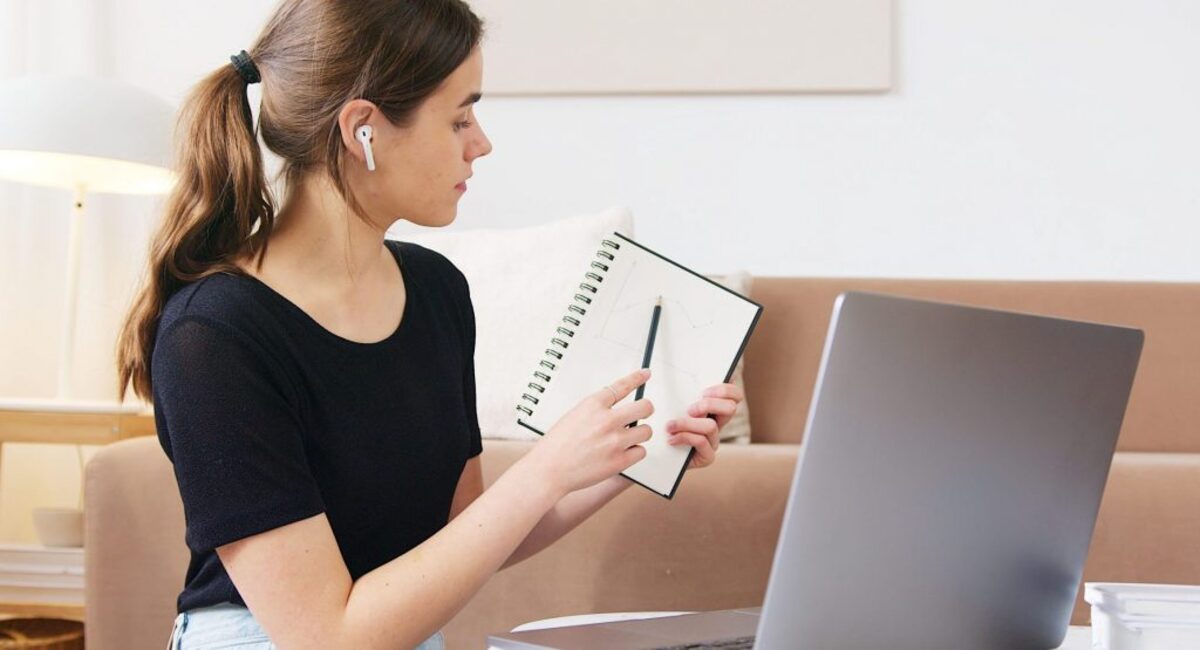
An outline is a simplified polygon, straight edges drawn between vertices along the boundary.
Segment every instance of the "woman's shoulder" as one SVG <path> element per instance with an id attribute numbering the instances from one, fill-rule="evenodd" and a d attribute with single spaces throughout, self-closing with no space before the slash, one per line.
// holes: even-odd
<path id="1" fill-rule="evenodd" d="M 417 274 L 423 278 L 439 279 L 450 282 L 453 286 L 465 288 L 467 281 L 465 276 L 459 268 L 446 256 L 438 251 L 413 242 L 394 240 L 385 240 L 385 244 L 394 252 L 403 270 Z"/>
<path id="2" fill-rule="evenodd" d="M 256 285 L 258 281 L 251 277 L 222 272 L 213 274 L 183 286 L 170 297 L 165 304 L 159 324 L 159 332 L 166 331 L 179 322 L 196 321 L 237 334 L 261 332 L 264 326 L 277 318 L 270 301 Z"/>
<path id="3" fill-rule="evenodd" d="M 453 263 L 444 255 L 438 251 L 410 241 L 385 239 L 385 244 L 401 261 L 402 265 L 409 261 L 420 264 L 446 265 L 453 267 Z"/>

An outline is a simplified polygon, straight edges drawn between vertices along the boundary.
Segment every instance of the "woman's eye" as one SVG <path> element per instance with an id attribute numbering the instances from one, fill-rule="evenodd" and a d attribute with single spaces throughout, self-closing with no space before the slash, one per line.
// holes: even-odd
<path id="1" fill-rule="evenodd" d="M 454 124 L 454 129 L 456 132 L 461 129 L 469 128 L 473 123 L 470 121 L 461 121 Z"/>

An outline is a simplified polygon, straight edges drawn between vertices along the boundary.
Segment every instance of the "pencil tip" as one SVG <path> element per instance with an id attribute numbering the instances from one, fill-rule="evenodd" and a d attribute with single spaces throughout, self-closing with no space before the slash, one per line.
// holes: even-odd
<path id="1" fill-rule="evenodd" d="M 662 297 L 663 296 L 659 295 L 656 300 L 656 306 L 661 306 L 662 304 Z"/>

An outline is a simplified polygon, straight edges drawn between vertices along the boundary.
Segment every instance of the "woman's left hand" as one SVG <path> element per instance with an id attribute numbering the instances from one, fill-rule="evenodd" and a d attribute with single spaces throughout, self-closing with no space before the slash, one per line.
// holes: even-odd
<path id="1" fill-rule="evenodd" d="M 686 416 L 667 421 L 668 445 L 690 445 L 696 449 L 688 468 L 701 468 L 712 464 L 715 460 L 716 451 L 719 445 L 720 431 L 729 421 L 744 398 L 743 390 L 731 383 L 724 383 L 706 388 L 698 401 L 689 406 Z"/>

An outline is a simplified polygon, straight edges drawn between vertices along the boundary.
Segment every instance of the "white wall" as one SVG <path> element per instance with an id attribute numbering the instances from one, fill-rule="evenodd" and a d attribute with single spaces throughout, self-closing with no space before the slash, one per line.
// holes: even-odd
<path id="1" fill-rule="evenodd" d="M 537 98 L 485 98 L 476 110 L 496 149 L 479 162 L 454 228 L 522 226 L 620 203 L 634 208 L 639 239 L 707 273 L 744 268 L 757 275 L 840 275 L 1005 278 L 1093 278 L 1200 281 L 1200 45 L 1200 4 L 1185 0 L 1062 0 L 1055 2 L 896 0 L 894 91 L 881 95 Z M 195 3 L 148 0 L 8 0 L 0 6 L 0 75 L 73 71 L 116 76 L 178 102 L 196 79 L 250 43 L 274 3 L 225 0 Z M 0 396 L 52 396 L 69 200 L 65 194 L 0 184 Z M 111 397 L 112 337 L 139 275 L 157 200 L 96 197 L 85 230 L 75 379 L 78 397 Z M 70 471 L 73 451 L 54 461 L 6 450 L 0 492 L 0 538 L 28 536 L 26 506 L 37 499 L 73 502 L 74 484 L 58 491 L 28 491 L 16 471 Z"/>
<path id="2" fill-rule="evenodd" d="M 619 201 L 633 206 L 641 237 L 709 271 L 745 267 L 757 274 L 869 275 L 934 277 L 1199 279 L 1200 270 L 1200 13 L 1200 3 L 1092 1 L 1036 3 L 973 0 L 967 3 L 903 1 L 897 9 L 896 90 L 888 95 L 483 101 L 478 110 L 497 147 L 491 159 L 480 162 L 461 220 L 466 226 L 485 222 L 524 223 L 594 204 Z"/>
<path id="3" fill-rule="evenodd" d="M 757 274 L 1200 280 L 1200 76 L 1200 4 L 1186 0 L 1063 0 L 1053 3 L 900 1 L 895 8 L 896 90 L 885 95 L 551 98 L 485 98 L 476 111 L 497 148 L 479 163 L 455 227 L 524 225 L 617 203 L 633 206 L 641 238 L 707 271 L 743 267 Z M 248 44 L 271 3 L 212 2 L 203 8 L 138 0 L 113 0 L 117 75 L 178 99 L 192 79 Z"/>

